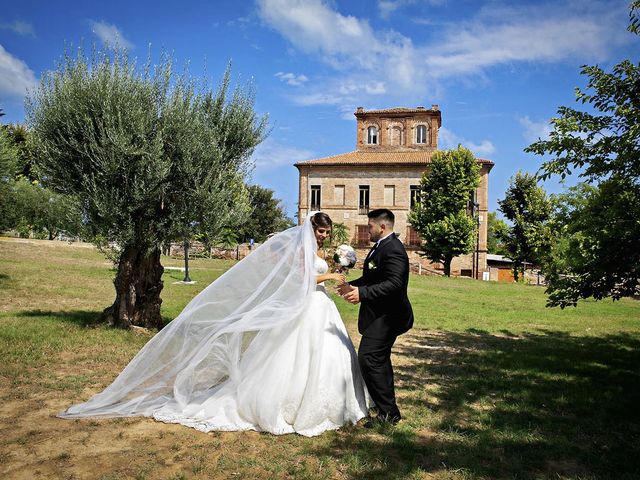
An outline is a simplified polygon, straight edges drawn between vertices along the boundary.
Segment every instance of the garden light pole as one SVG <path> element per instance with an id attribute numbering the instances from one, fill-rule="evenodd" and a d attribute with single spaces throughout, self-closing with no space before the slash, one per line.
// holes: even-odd
<path id="1" fill-rule="evenodd" d="M 189 251 L 188 253 L 189 247 L 189 240 L 185 237 L 184 244 L 184 248 L 185 270 L 185 276 L 183 280 L 184 283 L 188 283 L 192 282 L 192 281 L 189 276 Z"/>

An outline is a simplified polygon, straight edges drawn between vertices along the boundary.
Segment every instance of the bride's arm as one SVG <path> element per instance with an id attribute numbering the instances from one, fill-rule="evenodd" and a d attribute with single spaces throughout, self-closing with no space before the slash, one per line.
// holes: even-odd
<path id="1" fill-rule="evenodd" d="M 328 280 L 334 280 L 340 283 L 344 283 L 346 279 L 345 275 L 340 273 L 327 273 L 325 274 L 317 275 L 316 278 L 316 283 L 318 284 L 324 282 Z"/>

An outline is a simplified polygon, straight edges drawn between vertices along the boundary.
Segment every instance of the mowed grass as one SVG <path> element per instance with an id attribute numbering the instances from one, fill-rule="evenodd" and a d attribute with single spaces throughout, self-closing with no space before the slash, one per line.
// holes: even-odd
<path id="1" fill-rule="evenodd" d="M 356 425 L 309 439 L 295 435 L 278 437 L 254 432 L 201 433 L 178 425 L 166 425 L 142 418 L 68 421 L 54 415 L 73 403 L 86 399 L 106 387 L 150 337 L 117 330 L 96 323 L 101 311 L 113 301 L 112 265 L 91 247 L 52 242 L 0 240 L 0 478 L 177 478 L 379 478 L 491 479 L 498 478 L 603 479 L 640 479 L 640 303 L 636 300 L 585 302 L 574 309 L 546 309 L 543 288 L 412 275 L 409 292 L 416 316 L 416 328 L 399 339 L 394 350 L 397 395 L 405 420 L 396 428 L 371 431 Z M 165 270 L 162 315 L 167 322 L 174 318 L 193 296 L 235 262 L 202 259 L 190 261 L 193 286 L 181 285 L 182 271 Z M 356 328 L 357 308 L 335 299 L 355 343 L 359 341 Z M 164 266 L 182 266 L 182 259 L 163 258 Z"/>

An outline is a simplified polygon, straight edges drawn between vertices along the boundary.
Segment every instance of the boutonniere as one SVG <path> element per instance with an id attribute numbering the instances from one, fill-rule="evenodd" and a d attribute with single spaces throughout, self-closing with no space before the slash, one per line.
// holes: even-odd
<path id="1" fill-rule="evenodd" d="M 376 263 L 375 265 L 374 261 L 369 261 L 368 264 L 368 268 L 371 270 L 373 270 L 377 268 Z"/>

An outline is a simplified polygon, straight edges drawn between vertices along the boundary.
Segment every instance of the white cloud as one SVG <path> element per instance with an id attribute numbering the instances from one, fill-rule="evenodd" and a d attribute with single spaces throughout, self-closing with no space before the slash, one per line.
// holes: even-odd
<path id="1" fill-rule="evenodd" d="M 123 48 L 129 50 L 134 47 L 133 43 L 126 39 L 120 29 L 114 25 L 103 22 L 92 21 L 92 31 L 102 42 L 109 46 L 116 48 Z"/>
<path id="2" fill-rule="evenodd" d="M 528 115 L 523 117 L 518 120 L 524 129 L 523 135 L 526 140 L 530 142 L 534 142 L 540 139 L 544 140 L 548 138 L 550 133 L 553 129 L 549 122 L 550 121 L 544 121 L 536 122 L 531 120 Z"/>
<path id="3" fill-rule="evenodd" d="M 385 19 L 389 18 L 395 11 L 403 7 L 410 5 L 416 4 L 418 0 L 378 0 L 378 9 L 381 17 Z M 446 0 L 423 0 L 419 3 L 424 4 L 428 4 L 432 6 L 437 6 L 446 3 Z"/>
<path id="4" fill-rule="evenodd" d="M 269 138 L 258 145 L 251 158 L 255 163 L 257 169 L 262 170 L 272 169 L 282 166 L 290 166 L 299 161 L 310 159 L 314 157 L 314 153 L 310 150 L 283 145 Z"/>
<path id="5" fill-rule="evenodd" d="M 437 28 L 434 43 L 414 44 L 412 39 L 393 30 L 375 30 L 367 19 L 341 14 L 332 2 L 321 0 L 258 0 L 258 13 L 264 23 L 276 30 L 297 49 L 315 56 L 334 69 L 329 77 L 310 82 L 303 96 L 293 100 L 300 104 L 372 104 L 371 96 L 384 94 L 390 100 L 408 104 L 424 102 L 425 95 L 436 97 L 445 79 L 485 75 L 490 68 L 515 62 L 556 62 L 568 60 L 574 63 L 607 58 L 611 50 L 628 36 L 621 26 L 626 24 L 626 7 L 622 4 L 612 7 L 610 3 L 594 1 L 585 6 L 572 0 L 537 4 L 533 6 L 490 3 L 472 18 Z M 389 14 L 398 8 L 412 4 L 413 0 L 380 0 L 377 5 L 381 12 Z M 424 0 L 436 6 L 441 0 Z"/>
<path id="6" fill-rule="evenodd" d="M 482 72 L 489 67 L 514 62 L 553 62 L 587 56 L 597 61 L 606 58 L 609 48 L 609 42 L 615 42 L 615 34 L 611 33 L 610 22 L 586 17 L 564 18 L 560 16 L 554 16 L 549 18 L 518 19 L 514 23 L 494 24 L 489 25 L 478 22 L 474 22 L 459 30 L 449 32 L 443 39 L 436 53 L 427 56 L 426 63 L 436 76 L 447 76 Z"/>
<path id="7" fill-rule="evenodd" d="M 34 88 L 37 82 L 33 71 L 29 68 L 25 62 L 13 56 L 0 45 L 0 95 L 12 96 L 19 97 L 24 96 L 28 89 Z"/>
<path id="8" fill-rule="evenodd" d="M 496 150 L 492 142 L 486 139 L 482 140 L 480 143 L 476 143 L 461 137 L 445 127 L 441 127 L 438 131 L 439 148 L 446 149 L 456 148 L 459 144 L 472 151 L 475 155 L 484 156 L 493 154 Z"/>
<path id="9" fill-rule="evenodd" d="M 32 25 L 28 23 L 18 20 L 13 21 L 15 22 L 9 23 L 0 23 L 0 29 L 5 30 L 10 30 L 20 35 L 26 36 L 35 37 L 35 33 Z"/>
<path id="10" fill-rule="evenodd" d="M 278 72 L 274 75 L 282 81 L 287 83 L 289 85 L 294 86 L 298 86 L 308 81 L 308 78 L 304 74 L 296 75 L 293 73 Z"/>

